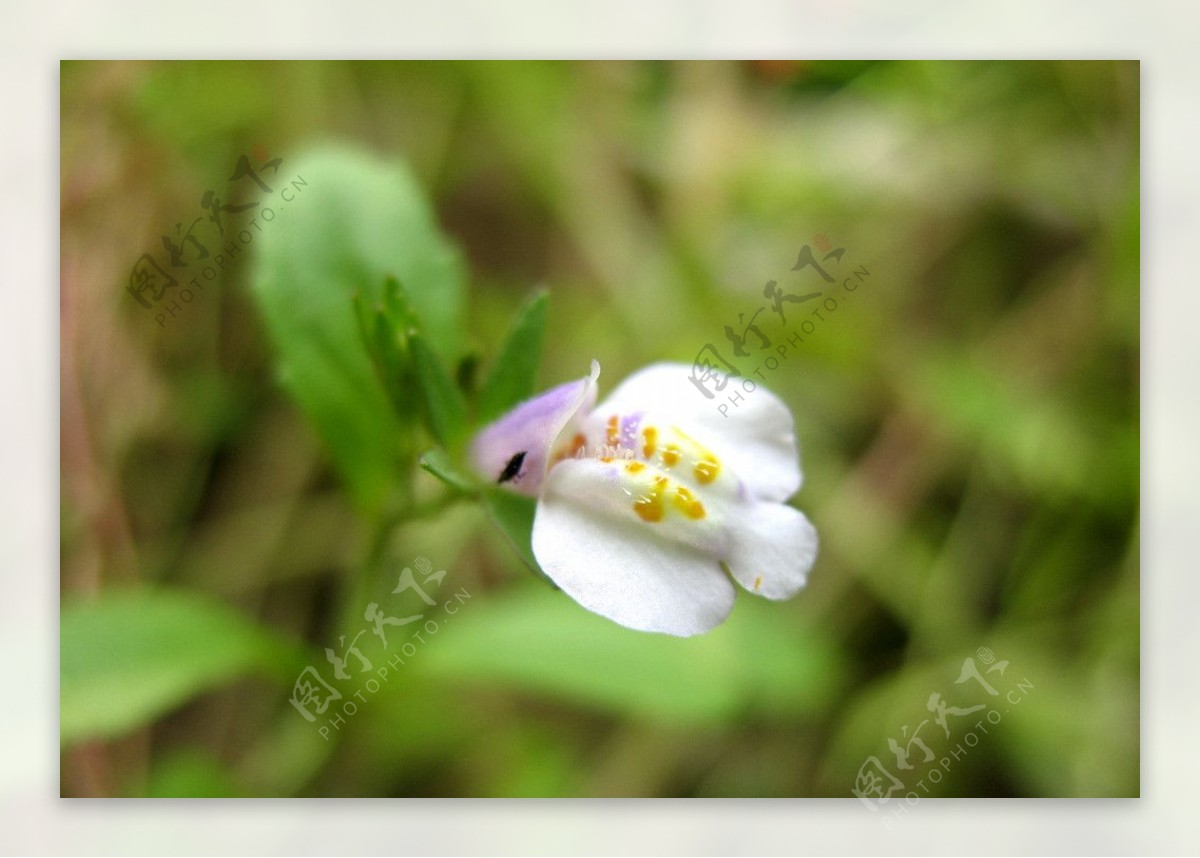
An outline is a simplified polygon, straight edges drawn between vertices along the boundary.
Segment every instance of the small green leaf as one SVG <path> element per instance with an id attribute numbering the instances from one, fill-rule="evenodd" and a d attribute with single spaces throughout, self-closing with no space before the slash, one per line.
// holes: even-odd
<path id="1" fill-rule="evenodd" d="M 410 358 L 407 352 L 406 332 L 419 324 L 395 277 L 389 276 L 384 282 L 381 299 L 373 309 L 366 307 L 360 291 L 353 298 L 356 317 L 363 342 L 373 362 L 377 375 L 401 422 L 405 427 L 411 422 L 410 417 L 417 395 Z"/>
<path id="2" fill-rule="evenodd" d="M 96 600 L 68 605 L 62 611 L 60 646 L 60 737 L 64 745 L 87 738 L 116 736 L 145 724 L 201 693 L 254 671 L 267 671 L 286 681 L 304 666 L 303 652 L 257 627 L 250 619 L 222 604 L 191 593 L 147 590 L 108 593 Z"/>
<path id="3" fill-rule="evenodd" d="M 405 416 L 405 409 L 411 409 L 414 392 L 411 380 L 411 371 L 409 358 L 402 350 L 397 333 L 390 320 L 383 311 L 377 310 L 374 319 L 374 335 L 373 352 L 381 380 L 389 397 L 403 421 Z"/>
<path id="4" fill-rule="evenodd" d="M 383 297 L 382 307 L 391 323 L 392 328 L 397 331 L 405 331 L 411 328 L 420 326 L 418 317 L 409 300 L 399 280 L 394 275 L 389 275 L 385 280 L 382 293 Z"/>
<path id="5" fill-rule="evenodd" d="M 433 449 L 420 456 L 419 465 L 425 470 L 442 481 L 447 485 L 464 494 L 473 495 L 479 490 L 474 482 L 455 467 L 447 453 L 440 449 Z"/>
<path id="6" fill-rule="evenodd" d="M 475 393 L 476 375 L 479 363 L 479 356 L 477 352 L 472 351 L 462 358 L 455 373 L 457 384 L 466 397 L 473 398 Z"/>
<path id="7" fill-rule="evenodd" d="M 536 499 L 500 488 L 489 487 L 484 490 L 482 497 L 489 516 L 505 536 L 520 557 L 529 568 L 545 580 L 549 580 L 542 571 L 533 553 L 531 541 L 532 528 L 536 509 Z"/>
<path id="8" fill-rule="evenodd" d="M 534 296 L 517 314 L 497 358 L 482 388 L 478 402 L 478 418 L 480 422 L 489 422 L 523 400 L 529 398 L 534 392 L 547 319 L 548 293 L 543 291 Z"/>
<path id="9" fill-rule="evenodd" d="M 466 405 L 461 393 L 451 378 L 441 360 L 417 330 L 409 330 L 408 345 L 416 375 L 422 394 L 427 425 L 434 437 L 445 447 L 452 448 L 460 441 L 466 425 Z"/>

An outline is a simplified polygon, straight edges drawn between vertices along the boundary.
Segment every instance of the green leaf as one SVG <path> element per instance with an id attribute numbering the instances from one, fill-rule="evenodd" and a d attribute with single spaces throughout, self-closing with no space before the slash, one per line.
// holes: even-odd
<path id="1" fill-rule="evenodd" d="M 382 309 L 386 314 L 392 328 L 398 338 L 402 332 L 414 327 L 420 327 L 419 319 L 398 279 L 394 276 L 388 276 L 383 285 L 383 296 Z"/>
<path id="2" fill-rule="evenodd" d="M 701 725 L 745 722 L 748 713 L 756 712 L 789 720 L 821 711 L 833 701 L 841 673 L 834 649 L 797 620 L 796 606 L 763 600 L 741 593 L 730 619 L 707 634 L 687 639 L 631 631 L 584 609 L 560 592 L 529 586 L 506 597 L 496 595 L 464 605 L 422 657 L 420 667 L 432 671 L 441 682 L 447 678 L 509 690 L 514 688 L 609 713 L 656 720 L 661 723 Z"/>
<path id="3" fill-rule="evenodd" d="M 353 298 L 356 320 L 362 342 L 372 360 L 377 376 L 403 423 L 405 410 L 410 407 L 415 393 L 412 385 L 410 361 L 403 349 L 403 344 L 382 304 L 369 309 L 364 304 L 361 293 L 356 293 Z M 407 330 L 407 325 L 401 330 Z"/>
<path id="4" fill-rule="evenodd" d="M 476 374 L 479 362 L 479 356 L 477 352 L 471 351 L 462 358 L 455 372 L 455 379 L 461 391 L 469 398 L 473 398 L 475 394 Z"/>
<path id="5" fill-rule="evenodd" d="M 525 564 L 538 575 L 549 582 L 534 556 L 531 543 L 531 535 L 536 509 L 536 499 L 501 488 L 489 487 L 484 490 L 482 497 L 485 507 L 491 519 L 501 531 Z"/>
<path id="6" fill-rule="evenodd" d="M 150 721 L 199 694 L 254 671 L 267 671 L 286 681 L 304 667 L 303 653 L 255 626 L 251 620 L 220 603 L 190 593 L 147 590 L 109 593 L 96 600 L 65 606 L 62 613 L 60 669 L 61 741 L 66 744 L 89 738 L 117 736 Z"/>
<path id="7" fill-rule="evenodd" d="M 396 338 L 396 333 L 386 315 L 381 311 L 377 311 L 374 318 L 373 343 L 381 378 L 384 383 L 386 391 L 400 407 L 406 402 L 402 395 L 412 392 L 405 390 L 405 377 L 407 365 L 407 358 L 401 351 Z"/>
<path id="8" fill-rule="evenodd" d="M 274 194 L 263 203 L 275 209 L 274 219 L 263 224 L 252 248 L 259 254 L 253 290 L 275 348 L 283 383 L 317 428 L 357 502 L 368 511 L 377 511 L 387 502 L 408 447 L 406 442 L 418 405 L 402 400 L 395 409 L 364 341 L 379 343 L 375 315 L 379 306 L 394 323 L 396 308 L 402 306 L 421 319 L 423 332 L 445 361 L 457 359 L 463 327 L 463 267 L 457 252 L 437 228 L 420 187 L 402 166 L 379 161 L 349 149 L 326 149 L 282 162 Z M 284 189 L 292 199 L 283 201 Z"/>
<path id="9" fill-rule="evenodd" d="M 445 446 L 453 449 L 461 439 L 466 426 L 466 405 L 461 393 L 437 355 L 418 332 L 411 330 L 407 339 L 417 379 L 421 388 L 425 414 L 428 427 L 436 439 Z"/>
<path id="10" fill-rule="evenodd" d="M 478 402 L 478 418 L 481 423 L 489 422 L 534 393 L 547 318 L 548 294 L 543 291 L 534 296 L 517 314 L 496 360 L 482 388 Z"/>
<path id="11" fill-rule="evenodd" d="M 473 495 L 479 490 L 472 479 L 457 469 L 446 452 L 440 449 L 433 449 L 420 456 L 419 463 L 422 468 L 452 488 L 464 494 Z"/>

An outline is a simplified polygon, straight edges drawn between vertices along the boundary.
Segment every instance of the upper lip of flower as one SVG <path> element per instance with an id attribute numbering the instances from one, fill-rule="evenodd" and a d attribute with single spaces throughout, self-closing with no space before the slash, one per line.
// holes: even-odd
<path id="1" fill-rule="evenodd" d="M 471 459 L 476 470 L 489 480 L 505 484 L 522 493 L 536 495 L 550 463 L 550 457 L 561 437 L 575 426 L 582 415 L 594 406 L 600 369 L 598 361 L 593 360 L 590 373 L 582 379 L 557 386 L 519 405 L 480 432 L 471 444 Z M 507 473 L 519 455 L 515 473 Z"/>
<path id="2" fill-rule="evenodd" d="M 734 592 L 729 575 L 753 592 L 775 599 L 788 598 L 803 586 L 817 550 L 816 532 L 802 513 L 781 503 L 799 488 L 801 479 L 791 414 L 781 401 L 765 390 L 756 391 L 731 418 L 720 414 L 686 390 L 687 366 L 663 363 L 645 368 L 624 381 L 600 406 L 594 408 L 599 364 L 593 360 L 590 376 L 555 388 L 524 403 L 480 432 L 471 448 L 474 465 L 485 477 L 539 498 L 532 533 L 533 552 L 544 572 L 581 605 L 631 628 L 683 636 L 705 632 L 721 622 L 733 607 Z"/>

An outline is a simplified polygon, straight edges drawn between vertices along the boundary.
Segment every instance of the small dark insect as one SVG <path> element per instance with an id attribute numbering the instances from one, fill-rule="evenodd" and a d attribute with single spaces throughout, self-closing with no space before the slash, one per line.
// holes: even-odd
<path id="1" fill-rule="evenodd" d="M 518 476 L 520 470 L 526 456 L 527 451 L 521 451 L 516 454 L 509 460 L 498 479 L 497 483 L 502 484 L 511 480 Z"/>

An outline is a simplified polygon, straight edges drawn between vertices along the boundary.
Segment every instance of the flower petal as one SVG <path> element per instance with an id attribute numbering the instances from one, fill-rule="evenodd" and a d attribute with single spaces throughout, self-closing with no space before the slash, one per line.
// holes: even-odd
<path id="1" fill-rule="evenodd" d="M 582 606 L 631 629 L 689 637 L 709 630 L 723 621 L 732 609 L 736 592 L 717 561 L 727 547 L 727 526 L 702 520 L 687 521 L 686 512 L 678 512 L 677 521 L 669 515 L 653 522 L 642 520 L 633 510 L 634 499 L 623 484 L 622 464 L 580 459 L 560 461 L 547 475 L 533 527 L 532 548 L 540 566 L 553 581 Z"/>
<path id="2" fill-rule="evenodd" d="M 573 431 L 579 420 L 591 410 L 597 395 L 596 381 L 600 371 L 599 363 L 593 359 L 589 376 L 553 388 L 519 405 L 498 420 L 484 428 L 476 437 L 471 446 L 471 462 L 479 474 L 492 481 L 502 482 L 523 493 L 536 496 L 550 461 L 550 454 L 561 436 Z"/>
<path id="3" fill-rule="evenodd" d="M 749 508 L 731 533 L 731 546 L 726 561 L 730 572 L 741 585 L 753 593 L 775 600 L 790 598 L 805 585 L 808 573 L 814 563 L 818 548 L 817 531 L 802 513 L 784 504 L 760 502 Z"/>
<path id="4" fill-rule="evenodd" d="M 772 393 L 761 386 L 748 393 L 742 391 L 737 378 L 730 382 L 743 399 L 724 414 L 718 410 L 718 402 L 704 398 L 689 381 L 691 366 L 675 363 L 660 363 L 644 368 L 625 379 L 596 410 L 602 413 L 628 413 L 651 410 L 665 422 L 677 425 L 721 456 L 757 499 L 779 501 L 786 500 L 798 490 L 802 481 L 793 420 L 789 409 Z"/>

